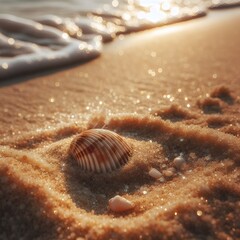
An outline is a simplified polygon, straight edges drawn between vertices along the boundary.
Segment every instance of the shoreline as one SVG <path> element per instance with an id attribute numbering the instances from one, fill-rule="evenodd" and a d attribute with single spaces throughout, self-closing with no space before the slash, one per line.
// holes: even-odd
<path id="1" fill-rule="evenodd" d="M 174 25 L 173 26 L 184 23 L 185 22 L 194 21 L 202 18 L 207 16 L 209 19 L 209 14 L 211 14 L 211 17 L 213 12 L 221 11 L 234 10 L 238 5 L 237 6 L 233 6 L 220 8 L 211 8 L 205 12 L 199 13 L 199 15 L 184 19 L 180 21 L 173 21 L 172 23 L 164 24 L 162 26 L 146 28 L 139 31 L 120 34 L 120 38 L 118 34 L 112 41 L 103 42 L 106 43 L 102 46 L 107 49 L 108 49 L 108 47 L 104 45 L 109 45 L 109 43 L 111 47 L 112 42 L 118 41 L 118 45 L 123 41 L 119 41 L 119 39 L 124 40 L 126 37 L 130 39 L 132 38 L 127 36 L 137 35 L 137 33 L 142 33 L 147 31 L 150 35 L 153 30 L 156 34 L 156 29 L 161 29 L 160 34 L 167 32 L 172 29 L 167 27 Z M 40 73 L 40 71 L 35 72 L 33 71 L 28 73 L 22 74 L 19 78 L 14 76 L 9 77 L 9 78 L 10 79 L 6 80 L 1 79 L 0 86 L 1 87 L 8 85 L 15 82 L 21 81 L 20 79 L 26 80 L 30 78 L 47 75 L 66 69 L 85 64 L 95 59 L 95 57 L 90 57 L 89 59 L 80 61 L 78 62 L 74 62 L 74 60 L 69 59 L 69 61 L 73 63 L 67 64 L 57 67 L 57 62 L 55 67 L 43 69 L 43 74 Z M 139 35 L 145 38 L 146 36 L 142 35 Z M 176 27 L 173 31 L 177 31 Z M 19 68 L 15 70 L 19 71 Z M 214 14 L 216 18 L 216 16 L 218 15 Z M 94 55 L 94 53 L 91 54 Z M 100 55 L 100 53 L 97 54 Z M 42 64 L 43 65 L 46 63 Z"/>
<path id="2" fill-rule="evenodd" d="M 35 75 L 13 80 L 12 84 L 2 86 L 0 100 L 5 104 L 1 111 L 3 129 L 8 129 L 10 123 L 15 129 L 18 125 L 20 131 L 24 131 L 24 127 L 19 123 L 23 120 L 22 116 L 27 115 L 32 119 L 25 130 L 30 130 L 32 126 L 44 127 L 44 122 L 58 123 L 59 116 L 54 116 L 55 112 L 59 111 L 63 121 L 68 121 L 71 114 L 81 112 L 87 115 L 99 113 L 104 113 L 104 107 L 110 110 L 107 113 L 117 114 L 123 112 L 131 112 L 136 109 L 135 104 L 140 107 L 137 112 L 141 114 L 149 113 L 148 108 L 157 108 L 159 104 L 164 106 L 175 103 L 187 107 L 188 103 L 194 108 L 195 100 L 205 92 L 209 92 L 211 87 L 228 82 L 239 95 L 238 84 L 239 74 L 238 69 L 233 63 L 238 65 L 239 59 L 237 53 L 239 33 L 232 24 L 237 24 L 239 8 L 225 12 L 217 12 L 207 17 L 168 26 L 126 36 L 123 40 L 117 40 L 104 46 L 104 54 L 99 58 L 85 64 L 69 67 L 41 76 Z M 32 99 L 32 108 L 30 112 L 23 106 L 25 103 L 24 99 Z M 159 83 L 161 86 L 158 91 L 158 97 L 154 91 L 154 85 Z M 138 102 L 138 96 L 142 97 L 144 94 L 145 98 L 143 106 Z M 122 94 L 121 89 L 129 89 L 128 93 Z M 5 122 L 4 117 L 7 113 L 9 122 Z M 19 109 L 14 107 L 18 98 Z M 189 88 L 190 92 L 183 92 L 185 87 Z M 112 93 L 107 85 L 113 86 Z M 128 83 L 132 85 L 132 90 L 128 88 Z M 236 35 L 229 39 L 227 38 L 232 34 Z M 225 28 L 226 35 L 220 28 Z M 146 81 L 153 82 L 149 86 Z M 202 32 L 198 36 L 198 29 Z M 128 109 L 124 105 L 128 102 Z M 67 87 L 70 80 L 71 86 Z M 81 95 L 84 90 L 86 95 Z M 31 119 L 25 119 L 26 123 Z M 118 103 L 116 98 L 122 102 Z M 208 78 L 208 82 L 203 80 Z M 192 81 L 189 86 L 188 81 Z M 31 88 L 31 93 L 27 90 Z M 184 100 L 185 96 L 189 99 Z"/>

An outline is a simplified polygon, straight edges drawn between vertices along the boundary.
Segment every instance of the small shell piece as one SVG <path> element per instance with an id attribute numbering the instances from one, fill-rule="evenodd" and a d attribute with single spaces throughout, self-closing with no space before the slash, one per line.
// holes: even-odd
<path id="1" fill-rule="evenodd" d="M 149 175 L 154 178 L 156 179 L 160 179 L 158 178 L 162 177 L 162 173 L 156 169 L 155 168 L 151 168 L 149 172 Z"/>
<path id="2" fill-rule="evenodd" d="M 110 210 L 112 210 L 114 212 L 122 212 L 130 210 L 134 208 L 135 206 L 132 202 L 126 199 L 125 198 L 118 195 L 116 195 L 116 196 L 110 199 L 109 202 L 109 206 Z"/>
<path id="3" fill-rule="evenodd" d="M 129 158 L 132 154 L 132 148 L 126 142 L 122 137 L 114 132 L 104 129 L 90 129 L 83 132 L 76 137 L 72 142 L 70 148 L 70 153 L 75 160 L 79 163 L 81 169 L 86 171 L 93 172 L 104 173 L 113 171 L 123 166 L 128 162 Z"/>

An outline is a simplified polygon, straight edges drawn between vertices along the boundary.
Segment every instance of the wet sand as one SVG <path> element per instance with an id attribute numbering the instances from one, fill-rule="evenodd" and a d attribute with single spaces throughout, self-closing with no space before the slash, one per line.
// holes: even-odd
<path id="1" fill-rule="evenodd" d="M 239 223 L 240 207 L 239 167 L 240 157 L 240 99 L 239 58 L 240 46 L 240 8 L 211 12 L 207 17 L 127 36 L 105 46 L 104 53 L 101 57 L 89 63 L 46 74 L 1 82 L 0 99 L 3 106 L 0 110 L 0 132 L 2 136 L 0 143 L 0 212 L 1 216 L 0 229 L 0 239 L 236 239 L 240 238 L 240 227 Z M 119 171 L 107 174 L 92 174 L 81 171 L 74 160 L 69 155 L 69 146 L 75 135 L 88 128 L 97 128 L 112 129 L 122 136 L 134 149 L 133 155 L 128 164 Z M 116 214 L 108 209 L 108 200 L 118 194 L 135 203 L 135 208 L 123 214 Z M 164 176 L 161 181 L 153 180 L 147 173 L 152 166 L 162 172 Z M 181 155 L 187 164 L 180 170 L 174 168 L 173 159 Z M 173 175 L 165 174 L 170 168 Z"/>

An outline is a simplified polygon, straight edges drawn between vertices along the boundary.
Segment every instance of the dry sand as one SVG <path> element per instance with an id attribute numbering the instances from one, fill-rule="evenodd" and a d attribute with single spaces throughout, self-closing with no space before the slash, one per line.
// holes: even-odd
<path id="1" fill-rule="evenodd" d="M 0 113 L 1 134 L 0 161 L 0 239 L 236 239 L 240 238 L 240 189 L 239 185 L 240 139 L 240 76 L 239 71 L 240 59 L 240 8 L 230 10 L 211 12 L 207 17 L 127 36 L 107 45 L 103 55 L 90 63 L 46 74 L 1 82 L 0 97 L 1 106 Z M 128 164 L 119 171 L 108 174 L 91 174 L 83 172 L 69 156 L 68 152 L 71 139 L 85 128 L 102 127 L 115 131 L 121 135 L 133 146 L 134 152 Z M 108 200 L 118 194 L 133 202 L 135 206 L 134 210 L 121 214 L 115 214 L 108 209 Z M 173 167 L 173 159 L 180 155 L 187 161 L 183 169 L 177 170 L 160 181 L 156 181 L 148 175 L 148 171 L 153 167 L 164 173 Z"/>

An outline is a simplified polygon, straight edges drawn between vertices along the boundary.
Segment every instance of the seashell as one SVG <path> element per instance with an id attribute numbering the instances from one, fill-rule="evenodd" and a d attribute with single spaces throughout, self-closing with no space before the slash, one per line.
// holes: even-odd
<path id="1" fill-rule="evenodd" d="M 81 169 L 91 172 L 104 173 L 113 171 L 120 168 L 128 162 L 129 158 L 132 154 L 132 149 L 121 136 L 114 132 L 104 129 L 92 129 L 84 131 L 75 138 L 73 140 L 70 146 L 70 153 L 75 160 L 79 163 Z"/>
<path id="2" fill-rule="evenodd" d="M 155 168 L 151 168 L 149 172 L 149 174 L 152 178 L 159 179 L 161 176 L 162 178 L 162 173 Z"/>
<path id="3" fill-rule="evenodd" d="M 109 202 L 109 206 L 110 210 L 112 210 L 114 212 L 122 212 L 130 210 L 134 208 L 136 206 L 133 203 L 125 198 L 118 195 L 116 195 L 116 196 L 110 199 Z"/>

